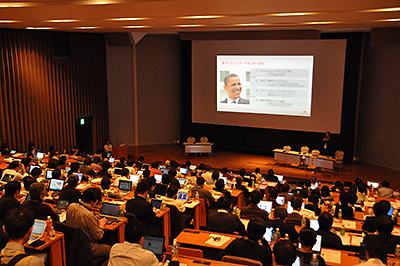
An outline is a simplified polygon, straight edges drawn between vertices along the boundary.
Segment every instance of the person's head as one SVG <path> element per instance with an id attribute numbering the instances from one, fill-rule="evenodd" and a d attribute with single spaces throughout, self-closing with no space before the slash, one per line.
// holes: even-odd
<path id="1" fill-rule="evenodd" d="M 68 187 L 72 188 L 75 188 L 77 186 L 79 179 L 79 177 L 75 175 L 72 175 L 68 177 L 68 183 L 67 181 Z"/>
<path id="2" fill-rule="evenodd" d="M 341 181 L 337 181 L 333 183 L 335 184 L 334 185 L 338 190 L 342 191 L 344 188 L 344 183 Z"/>
<path id="3" fill-rule="evenodd" d="M 19 168 L 20 165 L 18 161 L 14 161 L 8 165 L 7 169 L 15 169 Z"/>
<path id="4" fill-rule="evenodd" d="M 167 189 L 166 196 L 169 198 L 173 198 L 177 195 L 178 191 L 178 190 L 177 186 L 173 185 L 169 186 Z"/>
<path id="5" fill-rule="evenodd" d="M 144 178 L 146 178 L 150 177 L 151 172 L 147 169 L 145 170 L 144 170 L 142 175 L 143 175 Z"/>
<path id="6" fill-rule="evenodd" d="M 67 157 L 65 156 L 61 156 L 59 159 L 59 164 L 61 165 L 65 165 L 66 163 Z M 98 158 L 97 156 L 96 158 Z"/>
<path id="7" fill-rule="evenodd" d="M 324 185 L 321 189 L 321 196 L 326 197 L 330 195 L 330 191 L 328 186 Z"/>
<path id="8" fill-rule="evenodd" d="M 254 172 L 256 173 L 260 173 L 261 169 L 258 167 L 256 168 L 255 168 Z"/>
<path id="9" fill-rule="evenodd" d="M 101 186 L 102 190 L 106 190 L 110 188 L 112 182 L 111 181 L 108 177 L 103 177 L 100 184 L 101 184 Z"/>
<path id="10" fill-rule="evenodd" d="M 147 182 L 143 181 L 142 181 L 137 184 L 137 187 L 135 191 L 135 196 L 139 195 L 142 196 L 147 197 L 147 194 L 150 188 L 149 184 Z"/>
<path id="11" fill-rule="evenodd" d="M 99 200 L 100 202 L 102 198 L 101 191 L 97 188 L 88 188 L 82 193 L 82 197 L 81 200 L 85 203 L 90 204 L 93 206 L 95 206 Z"/>
<path id="12" fill-rule="evenodd" d="M 34 200 L 41 201 L 42 199 L 47 193 L 45 189 L 44 183 L 41 183 L 37 182 L 32 184 L 31 185 L 29 189 L 29 194 L 31 195 L 31 199 Z"/>
<path id="13" fill-rule="evenodd" d="M 241 177 L 236 177 L 236 183 L 237 185 L 241 185 L 243 180 L 243 178 Z"/>
<path id="14" fill-rule="evenodd" d="M 330 138 L 331 134 L 331 132 L 327 131 L 326 133 L 326 137 L 329 138 Z"/>
<path id="15" fill-rule="evenodd" d="M 16 241 L 23 240 L 23 243 L 28 242 L 30 234 L 33 228 L 35 217 L 34 213 L 30 210 L 26 208 L 22 207 L 18 207 L 10 210 L 5 216 L 3 229 L 10 239 Z"/>
<path id="16" fill-rule="evenodd" d="M 277 219 L 285 220 L 288 216 L 287 210 L 282 206 L 281 206 L 274 208 L 274 217 Z"/>
<path id="17" fill-rule="evenodd" d="M 170 174 L 172 178 L 175 178 L 177 174 L 177 173 L 176 169 L 172 168 L 171 167 L 168 171 L 168 174 Z"/>
<path id="18" fill-rule="evenodd" d="M 218 171 L 213 171 L 212 174 L 212 179 L 214 180 L 218 180 L 220 176 Z"/>
<path id="19" fill-rule="evenodd" d="M 5 195 L 10 196 L 8 197 L 18 196 L 20 191 L 21 191 L 21 184 L 17 181 L 9 181 L 5 186 Z"/>
<path id="20" fill-rule="evenodd" d="M 105 143 L 105 145 L 111 144 L 110 143 L 109 139 L 106 139 L 104 143 Z"/>
<path id="21" fill-rule="evenodd" d="M 154 176 L 151 176 L 145 179 L 145 181 L 149 185 L 149 189 L 151 189 L 151 190 L 155 188 L 156 184 L 156 180 Z"/>
<path id="22" fill-rule="evenodd" d="M 315 245 L 316 241 L 316 232 L 312 229 L 308 227 L 305 227 L 300 230 L 299 237 L 300 242 L 303 246 L 308 248 L 311 247 L 311 248 Z"/>
<path id="23" fill-rule="evenodd" d="M 280 187 L 282 192 L 285 193 L 289 191 L 290 187 L 289 185 L 285 183 L 286 184 L 281 185 L 281 187 Z"/>
<path id="24" fill-rule="evenodd" d="M 228 211 L 229 210 L 231 206 L 231 202 L 229 198 L 225 197 L 220 197 L 217 201 L 217 208 L 220 209 Z"/>
<path id="25" fill-rule="evenodd" d="M 39 177 L 42 173 L 42 171 L 40 167 L 36 167 L 32 169 L 30 173 L 31 176 L 35 178 Z"/>
<path id="26" fill-rule="evenodd" d="M 375 240 L 369 240 L 365 242 L 365 247 L 367 258 L 376 258 L 380 260 L 384 263 L 386 263 L 387 259 L 387 252 L 385 247 L 385 243 L 382 242 L 374 239 Z"/>
<path id="27" fill-rule="evenodd" d="M 28 167 L 30 164 L 32 160 L 31 158 L 23 158 L 21 161 L 21 163 L 24 167 Z"/>
<path id="28" fill-rule="evenodd" d="M 388 206 L 383 200 L 379 202 L 376 202 L 373 207 L 373 211 L 376 217 L 380 217 L 378 216 L 384 215 L 388 213 L 390 209 L 390 202 Z"/>
<path id="29" fill-rule="evenodd" d="M 144 161 L 144 157 L 143 156 L 139 156 L 137 161 L 141 163 Z"/>
<path id="30" fill-rule="evenodd" d="M 386 215 L 382 215 L 378 217 L 377 216 L 375 226 L 376 224 L 376 228 L 379 234 L 391 234 L 393 230 L 394 226 L 393 220 L 388 216 Z"/>
<path id="31" fill-rule="evenodd" d="M 75 162 L 71 163 L 70 167 L 72 172 L 78 172 L 80 166 L 79 163 Z M 104 164 L 103 167 L 104 169 Z"/>
<path id="32" fill-rule="evenodd" d="M 318 217 L 319 229 L 323 231 L 330 231 L 332 227 L 333 222 L 333 218 L 331 214 L 332 213 L 326 212 L 321 212 L 320 216 Z"/>
<path id="33" fill-rule="evenodd" d="M 102 165 L 102 171 L 103 171 L 107 172 L 111 166 L 110 162 L 108 161 L 104 161 Z"/>
<path id="34" fill-rule="evenodd" d="M 382 182 L 382 187 L 387 188 L 391 187 L 390 186 L 390 182 L 389 182 L 385 180 L 385 181 Z"/>
<path id="35" fill-rule="evenodd" d="M 84 165 L 89 166 L 92 164 L 92 159 L 89 157 L 87 157 L 84 161 Z"/>
<path id="36" fill-rule="evenodd" d="M 224 79 L 224 88 L 227 92 L 230 99 L 234 100 L 241 97 L 240 96 L 242 89 L 241 81 L 237 75 L 232 73 L 233 74 L 228 74 Z"/>
<path id="37" fill-rule="evenodd" d="M 125 241 L 132 243 L 141 244 L 142 241 L 141 241 L 144 236 L 144 227 L 142 223 L 135 217 L 133 217 L 127 224 L 125 227 Z"/>
<path id="38" fill-rule="evenodd" d="M 274 176 L 274 172 L 273 169 L 269 169 L 267 173 L 269 177 L 270 176 Z"/>
<path id="39" fill-rule="evenodd" d="M 155 169 L 158 169 L 159 168 L 159 164 L 156 160 L 156 162 L 151 163 L 151 167 Z"/>
<path id="40" fill-rule="evenodd" d="M 339 198 L 341 205 L 345 205 L 345 206 L 349 204 L 350 200 L 349 194 L 345 191 L 342 191 L 340 194 Z"/>
<path id="41" fill-rule="evenodd" d="M 58 169 L 54 169 L 56 170 L 53 170 L 51 174 L 52 174 L 52 178 L 56 179 L 60 179 L 61 175 L 61 171 Z"/>
<path id="42" fill-rule="evenodd" d="M 304 185 L 304 183 L 305 185 L 304 180 L 299 179 L 297 182 L 297 187 L 303 188 Z"/>
<path id="43" fill-rule="evenodd" d="M 309 202 L 314 203 L 312 204 L 318 206 L 319 200 L 318 194 L 316 193 L 310 193 L 310 195 L 308 197 L 308 202 L 311 203 Z"/>
<path id="44" fill-rule="evenodd" d="M 189 160 L 185 162 L 185 166 L 186 168 L 190 168 L 191 164 L 191 160 L 190 162 Z"/>
<path id="45" fill-rule="evenodd" d="M 243 168 L 242 167 L 239 171 L 239 175 L 243 178 L 246 172 L 247 171 Z"/>
<path id="46" fill-rule="evenodd" d="M 276 200 L 276 199 L 278 195 L 278 189 L 274 187 L 269 187 L 268 190 L 270 197 L 271 200 Z"/>
<path id="47" fill-rule="evenodd" d="M 367 193 L 367 185 L 363 183 L 359 183 L 358 185 L 357 183 L 357 188 L 358 192 L 365 194 Z"/>
<path id="48" fill-rule="evenodd" d="M 259 218 L 254 218 L 250 220 L 248 225 L 247 228 L 248 237 L 250 240 L 257 241 L 262 238 L 265 233 L 266 227 L 265 222 L 263 219 Z"/>
<path id="49" fill-rule="evenodd" d="M 251 192 L 250 196 L 250 200 L 251 204 L 256 205 L 258 204 L 263 197 L 263 194 L 258 190 L 253 190 L 255 191 Z"/>
<path id="50" fill-rule="evenodd" d="M 297 250 L 293 243 L 289 240 L 280 240 L 275 243 L 275 244 L 273 248 L 274 260 L 276 265 L 283 265 L 287 266 L 292 265 L 295 261 L 297 257 Z"/>
<path id="51" fill-rule="evenodd" d="M 133 167 L 134 163 L 135 164 L 134 160 L 128 160 L 127 162 L 127 166 L 132 167 Z"/>
<path id="52" fill-rule="evenodd" d="M 215 187 L 219 190 L 220 190 L 224 189 L 225 185 L 225 183 L 223 179 L 218 179 L 215 184 Z"/>
<path id="53" fill-rule="evenodd" d="M 198 177 L 196 181 L 196 184 L 199 186 L 203 186 L 205 182 L 205 179 L 202 177 Z"/>
<path id="54" fill-rule="evenodd" d="M 228 172 L 228 168 L 227 167 L 223 167 L 221 171 L 222 174 L 227 174 Z"/>
<path id="55" fill-rule="evenodd" d="M 129 173 L 130 173 L 128 169 L 124 168 L 120 171 L 120 175 L 123 177 L 128 177 Z"/>
<path id="56" fill-rule="evenodd" d="M 121 157 L 120 159 L 120 163 L 123 164 L 125 164 L 126 158 L 125 157 Z"/>
<path id="57" fill-rule="evenodd" d="M 30 176 L 25 176 L 27 177 L 24 177 L 22 181 L 23 181 L 24 185 L 24 189 L 27 191 L 29 191 L 29 189 L 31 185 L 32 184 L 38 181 L 35 180 L 37 179 Z"/>
<path id="58" fill-rule="evenodd" d="M 169 174 L 165 174 L 163 175 L 162 176 L 162 184 L 167 185 L 169 185 L 171 183 L 172 179 L 171 175 Z"/>
<path id="59" fill-rule="evenodd" d="M 302 203 L 302 198 L 298 196 L 293 196 L 291 199 L 291 205 L 294 210 L 300 210 Z"/>

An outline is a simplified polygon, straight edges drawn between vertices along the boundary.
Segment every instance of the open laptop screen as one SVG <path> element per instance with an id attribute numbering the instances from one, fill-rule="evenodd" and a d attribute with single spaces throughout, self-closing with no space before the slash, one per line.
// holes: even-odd
<path id="1" fill-rule="evenodd" d="M 52 179 L 50 180 L 49 189 L 52 190 L 57 191 L 61 191 L 64 185 L 64 180 L 56 179 Z"/>
<path id="2" fill-rule="evenodd" d="M 134 183 L 138 183 L 139 181 L 140 175 L 130 175 L 130 180 Z"/>
<path id="3" fill-rule="evenodd" d="M 182 200 L 186 201 L 188 198 L 188 192 L 179 191 L 177 197 L 178 200 Z"/>
<path id="4" fill-rule="evenodd" d="M 143 247 L 145 249 L 152 251 L 156 256 L 160 256 L 163 254 L 164 238 L 165 237 L 156 237 L 144 236 Z"/>
<path id="5" fill-rule="evenodd" d="M 119 213 L 119 208 L 121 207 L 117 204 L 113 204 L 104 202 L 101 209 L 100 214 L 102 215 L 106 215 L 111 216 L 118 217 Z"/>
<path id="6" fill-rule="evenodd" d="M 268 212 L 269 213 L 271 213 L 272 209 L 272 201 L 263 201 L 263 200 L 259 202 L 257 206 L 261 209 Z"/>
<path id="7" fill-rule="evenodd" d="M 131 191 L 132 187 L 132 181 L 124 180 L 119 180 L 119 187 L 118 185 L 119 190 L 130 191 Z"/>

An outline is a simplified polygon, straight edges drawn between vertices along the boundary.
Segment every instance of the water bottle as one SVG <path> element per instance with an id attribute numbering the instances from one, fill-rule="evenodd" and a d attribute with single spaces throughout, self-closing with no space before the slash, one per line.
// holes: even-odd
<path id="1" fill-rule="evenodd" d="M 178 256 L 179 250 L 179 246 L 177 242 L 177 239 L 174 239 L 173 242 L 172 248 L 172 252 L 171 261 L 179 261 L 179 254 Z"/>
<path id="2" fill-rule="evenodd" d="M 278 241 L 281 237 L 280 230 L 279 228 L 276 228 L 276 238 Z"/>
<path id="3" fill-rule="evenodd" d="M 289 234 L 287 232 L 285 235 L 285 240 L 289 240 Z"/>
<path id="4" fill-rule="evenodd" d="M 201 201 L 200 200 L 199 192 L 197 190 L 195 196 L 195 201 L 197 202 Z"/>
<path id="5" fill-rule="evenodd" d="M 400 245 L 398 244 L 397 243 L 394 254 L 398 259 L 400 256 Z"/>
<path id="6" fill-rule="evenodd" d="M 339 209 L 338 214 L 338 219 L 342 219 L 342 209 Z"/>
<path id="7" fill-rule="evenodd" d="M 124 211 L 122 207 L 120 207 L 118 211 L 118 216 L 120 217 L 124 217 Z"/>
<path id="8" fill-rule="evenodd" d="M 304 227 L 306 226 L 306 218 L 303 216 L 301 220 L 301 226 Z"/>
<path id="9" fill-rule="evenodd" d="M 48 235 L 50 236 L 50 232 L 52 227 L 53 227 L 53 222 L 51 218 L 51 216 L 47 216 L 46 224 L 46 228 L 47 234 Z"/>
<path id="10" fill-rule="evenodd" d="M 344 236 L 345 234 L 345 228 L 343 223 L 340 229 L 340 235 Z"/>
<path id="11" fill-rule="evenodd" d="M 318 266 L 319 264 L 318 257 L 317 259 L 317 254 L 313 254 L 313 256 L 310 261 L 310 266 Z"/>
<path id="12" fill-rule="evenodd" d="M 50 232 L 49 237 L 50 235 L 50 240 L 54 240 L 56 236 L 56 233 L 53 226 L 51 226 Z"/>

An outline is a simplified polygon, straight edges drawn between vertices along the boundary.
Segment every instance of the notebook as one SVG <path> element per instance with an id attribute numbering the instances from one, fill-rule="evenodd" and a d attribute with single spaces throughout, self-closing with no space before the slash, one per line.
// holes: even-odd
<path id="1" fill-rule="evenodd" d="M 120 206 L 117 204 L 115 204 L 104 202 L 100 211 L 100 215 L 98 215 L 102 218 L 106 218 L 108 220 L 106 224 L 110 224 L 117 220 L 119 215 L 119 210 Z"/>
<path id="2" fill-rule="evenodd" d="M 186 175 L 188 172 L 188 168 L 180 168 L 180 173 L 184 175 Z"/>
<path id="3" fill-rule="evenodd" d="M 1 177 L 0 183 L 6 183 L 14 179 L 15 175 L 7 174 L 3 174 L 2 179 Z"/>
<path id="4" fill-rule="evenodd" d="M 177 195 L 177 200 L 181 200 L 186 201 L 188 198 L 188 192 L 180 191 L 179 191 Z"/>
<path id="5" fill-rule="evenodd" d="M 166 238 L 162 237 L 156 237 L 144 236 L 143 244 L 143 248 L 153 252 L 159 260 L 162 259 L 163 255 L 164 239 Z"/>
<path id="6" fill-rule="evenodd" d="M 119 180 L 119 182 L 118 189 L 124 192 L 125 193 L 127 193 L 131 191 L 132 187 L 132 181 L 126 180 Z"/>
<path id="7" fill-rule="evenodd" d="M 44 234 L 46 227 L 46 221 L 35 219 L 34 226 L 29 239 L 27 243 L 28 245 L 41 238 Z"/>
<path id="8" fill-rule="evenodd" d="M 268 212 L 269 213 L 271 213 L 272 209 L 272 201 L 265 201 L 263 200 L 261 201 L 256 205 L 261 209 Z"/>

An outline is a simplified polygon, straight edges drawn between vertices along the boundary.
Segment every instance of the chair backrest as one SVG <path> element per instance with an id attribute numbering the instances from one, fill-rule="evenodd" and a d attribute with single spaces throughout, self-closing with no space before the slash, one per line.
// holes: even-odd
<path id="1" fill-rule="evenodd" d="M 181 233 L 185 226 L 181 212 L 175 207 L 177 206 L 167 204 L 167 208 L 168 206 L 170 209 L 170 221 L 171 225 L 170 236 L 170 241 L 168 242 L 172 243 L 173 239 L 174 239 Z"/>
<path id="2" fill-rule="evenodd" d="M 224 255 L 222 259 L 223 262 L 234 263 L 243 265 L 256 266 L 263 266 L 263 264 L 259 261 L 251 259 L 239 257 L 227 255 Z"/>
<path id="3" fill-rule="evenodd" d="M 179 247 L 179 255 L 183 255 L 193 257 L 199 258 L 203 258 L 203 251 L 199 249 L 187 248 L 183 247 Z M 172 246 L 170 245 L 168 245 L 167 249 L 167 253 L 172 253 Z"/>
<path id="4" fill-rule="evenodd" d="M 344 152 L 340 150 L 339 150 L 335 152 L 335 159 L 337 160 L 341 160 L 339 161 L 343 160 L 344 154 Z"/>
<path id="5" fill-rule="evenodd" d="M 203 227 L 207 226 L 207 213 L 206 209 L 205 200 L 201 198 L 200 199 L 200 221 L 198 221 L 199 225 L 199 226 L 203 226 Z"/>
<path id="6" fill-rule="evenodd" d="M 195 138 L 193 136 L 189 136 L 191 137 L 187 138 L 187 142 L 190 144 L 193 144 L 195 142 Z"/>
<path id="7" fill-rule="evenodd" d="M 204 136 L 201 138 L 200 137 L 200 142 L 203 143 L 208 143 L 208 138 Z"/>

